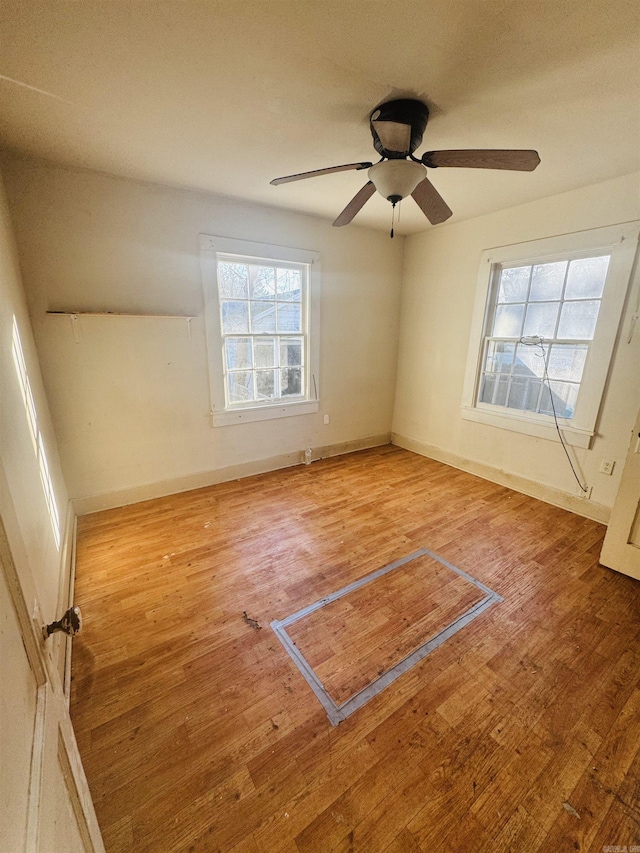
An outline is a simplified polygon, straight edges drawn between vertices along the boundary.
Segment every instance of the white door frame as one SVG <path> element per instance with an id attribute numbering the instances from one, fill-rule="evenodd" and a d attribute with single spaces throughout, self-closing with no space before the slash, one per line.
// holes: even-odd
<path id="1" fill-rule="evenodd" d="M 41 837 L 41 817 L 43 798 L 42 782 L 45 763 L 57 757 L 82 842 L 87 853 L 104 853 L 104 846 L 80 757 L 68 710 L 62 683 L 52 657 L 46 653 L 45 641 L 37 612 L 30 615 L 22 583 L 12 554 L 3 520 L 0 515 L 0 569 L 5 577 L 19 626 L 28 661 L 36 683 L 36 712 L 31 757 L 26 826 L 26 840 L 25 853 L 31 853 L 48 847 L 46 838 Z M 33 586 L 31 577 L 25 579 L 28 586 Z M 30 598 L 36 601 L 30 588 Z M 10 685 L 4 685 L 2 689 L 10 689 Z"/>
<path id="2" fill-rule="evenodd" d="M 638 530 L 638 517 L 640 513 L 640 409 L 635 422 L 621 480 L 616 497 L 604 541 L 600 559 L 601 564 L 640 580 L 640 542 L 632 542 L 633 535 L 640 537 L 640 530 Z"/>

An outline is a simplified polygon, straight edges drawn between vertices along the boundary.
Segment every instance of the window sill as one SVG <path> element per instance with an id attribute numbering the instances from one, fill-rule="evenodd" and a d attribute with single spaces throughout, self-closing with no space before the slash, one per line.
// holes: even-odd
<path id="1" fill-rule="evenodd" d="M 213 426 L 215 427 L 295 416 L 316 413 L 319 409 L 319 401 L 303 401 L 292 403 L 280 403 L 272 405 L 241 408 L 230 410 L 212 411 Z"/>
<path id="2" fill-rule="evenodd" d="M 558 442 L 560 441 L 554 422 L 549 423 L 526 418 L 504 411 L 491 411 L 474 407 L 463 406 L 461 413 L 463 419 L 529 435 Z M 566 443 L 576 447 L 589 448 L 594 434 L 592 431 L 565 426 L 559 418 L 559 425 Z"/>

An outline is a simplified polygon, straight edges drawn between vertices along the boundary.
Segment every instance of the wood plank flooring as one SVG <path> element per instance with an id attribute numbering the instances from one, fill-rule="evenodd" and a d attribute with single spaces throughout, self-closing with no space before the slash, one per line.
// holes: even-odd
<path id="1" fill-rule="evenodd" d="M 167 853 L 441 853 L 600 851 L 606 846 L 640 845 L 640 583 L 597 565 L 605 527 L 401 449 L 388 446 L 83 517 L 78 524 L 76 601 L 83 609 L 84 630 L 74 641 L 71 714 L 107 850 Z M 268 624 L 424 546 L 505 597 L 335 729 Z M 331 637 L 315 637 L 317 658 L 331 651 Z"/>
<path id="2" fill-rule="evenodd" d="M 385 575 L 307 615 L 287 627 L 288 634 L 334 702 L 341 704 L 366 687 L 452 623 L 485 598 L 485 592 L 431 557 L 422 554 Z"/>

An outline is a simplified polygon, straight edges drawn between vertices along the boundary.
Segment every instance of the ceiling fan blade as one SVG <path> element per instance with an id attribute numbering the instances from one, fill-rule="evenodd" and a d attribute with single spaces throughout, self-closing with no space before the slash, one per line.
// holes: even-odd
<path id="1" fill-rule="evenodd" d="M 376 190 L 373 182 L 368 181 L 351 200 L 332 224 L 337 227 L 349 224 L 356 215 Z"/>
<path id="2" fill-rule="evenodd" d="M 540 164 L 540 158 L 536 150 L 470 149 L 468 150 L 447 150 L 428 152 L 423 155 L 422 162 L 428 167 L 452 167 L 498 169 L 522 171 L 532 171 Z"/>
<path id="3" fill-rule="evenodd" d="M 379 120 L 371 122 L 384 149 L 392 152 L 405 153 L 409 151 L 411 140 L 411 125 L 392 121 Z"/>
<path id="4" fill-rule="evenodd" d="M 351 170 L 359 170 L 366 169 L 372 166 L 372 162 L 359 162 L 320 169 L 277 178 L 270 181 L 270 185 L 279 185 L 284 183 L 302 180 L 307 178 L 329 174 Z"/>
<path id="5" fill-rule="evenodd" d="M 445 221 L 452 215 L 452 212 L 440 194 L 426 176 L 417 186 L 411 195 L 431 223 L 435 225 Z"/>

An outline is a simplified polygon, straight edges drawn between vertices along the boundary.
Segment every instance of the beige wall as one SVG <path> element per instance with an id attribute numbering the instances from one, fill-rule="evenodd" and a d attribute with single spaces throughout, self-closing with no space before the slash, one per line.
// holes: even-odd
<path id="1" fill-rule="evenodd" d="M 474 296 L 481 254 L 485 249 L 627 221 L 640 218 L 640 194 L 637 174 L 591 186 L 486 216 L 441 227 L 407 238 L 405 250 L 398 371 L 393 429 L 397 442 L 514 486 L 601 519 L 612 506 L 640 396 L 640 327 L 631 344 L 626 343 L 633 309 L 627 308 L 598 424 L 598 433 L 590 449 L 574 451 L 593 493 L 590 501 L 563 497 L 576 495 L 578 490 L 560 444 L 461 419 L 461 402 Z M 614 477 L 597 472 L 601 458 L 617 461 Z M 638 299 L 638 275 L 629 298 L 632 306 Z"/>
<path id="2" fill-rule="evenodd" d="M 18 241 L 24 281 L 67 485 L 80 511 L 177 490 L 300 461 L 301 450 L 379 441 L 393 429 L 396 442 L 602 520 L 612 506 L 639 397 L 640 331 L 630 345 L 625 342 L 632 310 L 627 308 L 592 448 L 574 451 L 582 472 L 593 489 L 589 502 L 581 498 L 559 444 L 461 419 L 460 407 L 472 309 L 481 252 L 488 248 L 637 219 L 640 215 L 638 176 L 622 178 L 468 221 L 438 227 L 403 240 L 353 226 L 337 230 L 323 220 L 203 194 L 129 181 L 29 160 L 6 158 L 3 169 Z M 211 426 L 198 235 L 208 233 L 321 251 L 322 279 L 320 411 L 313 415 L 215 428 Z M 69 319 L 47 317 L 46 310 L 195 314 L 190 334 L 183 321 L 112 318 L 79 320 L 77 343 Z M 597 472 L 602 457 L 618 461 L 612 478 Z M 637 300 L 637 280 L 629 301 Z"/>
<path id="3" fill-rule="evenodd" d="M 68 497 L 61 469 L 21 280 L 20 269 L 7 202 L 0 177 L 0 513 L 4 521 L 14 559 L 25 584 L 24 592 L 38 597 L 44 620 L 51 621 L 56 617 L 65 554 L 56 545 L 45 499 L 17 373 L 12 354 L 12 328 L 14 315 L 17 320 L 27 368 L 54 488 L 64 542 Z M 29 609 L 34 602 L 28 601 Z"/>
<path id="4" fill-rule="evenodd" d="M 300 461 L 302 449 L 378 440 L 390 434 L 395 382 L 403 238 L 390 241 L 386 234 L 355 227 L 336 229 L 323 220 L 213 196 L 109 177 L 105 175 L 9 158 L 4 167 L 29 306 L 68 488 L 73 498 L 103 497 L 77 503 L 80 510 L 191 487 L 228 476 Z M 322 261 L 320 410 L 317 414 L 215 428 L 211 424 L 198 237 L 200 232 L 319 251 Z M 195 314 L 190 337 L 182 321 L 109 318 L 80 320 L 81 340 L 76 342 L 68 319 L 46 317 L 46 310 Z"/>

